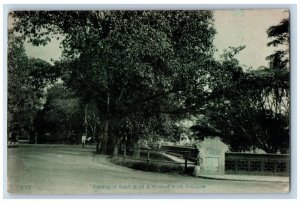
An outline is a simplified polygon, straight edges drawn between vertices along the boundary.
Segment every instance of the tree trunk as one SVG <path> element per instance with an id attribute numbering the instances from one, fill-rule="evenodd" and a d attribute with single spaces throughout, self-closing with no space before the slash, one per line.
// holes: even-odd
<path id="1" fill-rule="evenodd" d="M 133 152 L 133 157 L 138 159 L 139 157 L 140 159 L 140 147 L 138 141 L 137 141 L 133 143 L 133 149 L 134 147 Z"/>
<path id="2" fill-rule="evenodd" d="M 100 152 L 100 143 L 99 134 L 96 139 L 96 153 L 99 154 Z"/>
<path id="3" fill-rule="evenodd" d="M 85 116 L 84 120 L 85 134 L 87 138 L 87 133 L 88 129 L 86 128 L 88 128 L 87 115 L 88 105 L 86 105 L 85 110 Z"/>
<path id="4" fill-rule="evenodd" d="M 105 125 L 103 137 L 101 145 L 101 150 L 103 154 L 106 154 L 107 152 L 107 148 L 108 136 L 108 132 L 109 122 L 107 119 L 105 122 Z"/>
<path id="5" fill-rule="evenodd" d="M 112 130 L 110 126 L 110 122 L 111 121 L 107 120 L 105 121 L 105 125 L 103 137 L 101 145 L 101 153 L 104 154 L 113 154 L 115 143 L 114 136 L 112 132 Z"/>
<path id="6" fill-rule="evenodd" d="M 106 116 L 104 132 L 102 143 L 102 145 L 101 149 L 103 154 L 107 154 L 107 150 L 108 138 L 109 125 L 110 113 L 110 93 L 108 90 L 107 94 L 106 105 Z"/>
<path id="7" fill-rule="evenodd" d="M 108 137 L 107 148 L 106 150 L 107 154 L 113 154 L 115 143 L 114 134 L 110 133 Z"/>

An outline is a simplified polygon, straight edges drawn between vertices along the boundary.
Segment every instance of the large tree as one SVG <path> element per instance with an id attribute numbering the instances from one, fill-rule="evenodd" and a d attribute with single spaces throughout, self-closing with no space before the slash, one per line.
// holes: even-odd
<path id="1" fill-rule="evenodd" d="M 209 82 L 210 98 L 206 106 L 204 116 L 200 118 L 197 125 L 192 127 L 200 137 L 206 134 L 221 136 L 230 146 L 232 151 L 243 151 L 261 149 L 269 153 L 276 153 L 279 151 L 283 153 L 287 153 L 289 148 L 289 67 L 289 42 L 289 19 L 284 19 L 278 25 L 272 26 L 268 29 L 267 33 L 271 40 L 267 45 L 270 46 L 281 47 L 271 55 L 266 58 L 269 60 L 269 67 L 260 67 L 254 70 L 244 71 L 237 60 L 233 57 L 245 47 L 230 48 L 223 53 L 223 59 L 215 64 L 215 71 L 211 73 Z"/>
<path id="2" fill-rule="evenodd" d="M 11 30 L 9 30 L 8 63 L 8 134 L 14 140 L 17 136 L 21 136 L 25 139 L 29 139 L 33 135 L 33 122 L 37 112 L 42 107 L 44 95 L 44 89 L 50 82 L 54 81 L 59 73 L 59 71 L 48 63 L 39 59 L 31 58 L 27 57 L 23 44 L 24 41 Z"/>
<path id="3" fill-rule="evenodd" d="M 80 136 L 83 132 L 84 126 L 84 121 L 83 117 L 84 113 L 84 110 L 80 101 L 74 94 L 71 90 L 65 87 L 63 83 L 57 83 L 50 87 L 48 87 L 44 105 L 42 109 L 39 110 L 38 114 L 35 118 L 34 123 L 35 129 L 39 136 L 38 141 L 41 142 L 47 142 L 66 143 L 66 144 L 79 142 Z"/>
<path id="4" fill-rule="evenodd" d="M 272 40 L 266 44 L 269 46 L 275 47 L 277 48 L 275 52 L 267 57 L 271 64 L 270 63 L 271 68 L 280 69 L 285 69 L 289 67 L 289 55 L 290 51 L 289 46 L 289 29 L 290 23 L 289 18 L 284 18 L 286 19 L 281 20 L 279 24 L 277 25 L 270 26 L 267 31 L 268 38 Z"/>
<path id="5" fill-rule="evenodd" d="M 212 12 L 208 11 L 66 11 L 54 12 L 30 11 L 26 12 L 13 12 L 16 30 L 28 37 L 32 43 L 37 45 L 47 43 L 52 37 L 63 36 L 63 61 L 58 64 L 65 72 L 63 79 L 67 85 L 75 90 L 84 100 L 96 103 L 99 110 L 103 115 L 104 129 L 102 136 L 102 152 L 111 152 L 116 139 L 113 132 L 114 128 L 123 117 L 140 118 L 132 115 L 140 115 L 144 118 L 150 118 L 156 115 L 182 113 L 193 106 L 190 98 L 201 100 L 200 96 L 205 85 L 207 72 L 212 60 L 214 48 L 212 43 L 215 32 L 213 25 Z"/>

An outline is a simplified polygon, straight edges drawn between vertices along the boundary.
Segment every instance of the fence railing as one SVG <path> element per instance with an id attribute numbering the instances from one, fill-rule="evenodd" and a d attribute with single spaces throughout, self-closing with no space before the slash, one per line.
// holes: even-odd
<path id="1" fill-rule="evenodd" d="M 194 148 L 193 147 L 181 146 L 161 146 L 160 150 L 164 151 L 169 154 L 180 157 L 187 157 L 187 159 L 191 161 L 195 161 L 196 163 L 197 155 L 198 151 Z"/>
<path id="2" fill-rule="evenodd" d="M 290 171 L 290 156 L 285 154 L 269 154 L 237 153 L 225 153 L 225 174 L 261 174 L 284 175 L 289 175 Z"/>
<path id="3" fill-rule="evenodd" d="M 232 152 L 228 153 L 225 153 L 225 174 L 246 174 L 269 175 L 283 175 L 285 176 L 290 174 L 290 156 L 285 154 L 264 154 L 242 153 L 237 153 Z M 192 148 L 172 146 L 164 146 L 159 149 L 155 149 L 137 148 L 120 146 L 115 148 L 115 155 L 121 157 L 124 162 L 132 160 L 133 161 L 142 162 L 147 164 L 154 163 L 165 164 L 170 165 L 170 164 L 183 166 L 186 172 L 188 167 L 196 165 L 196 150 Z"/>
<path id="4" fill-rule="evenodd" d="M 146 163 L 146 164 L 155 163 L 166 164 L 183 165 L 183 166 L 186 171 L 189 165 L 195 166 L 195 162 L 190 160 L 192 159 L 187 152 L 183 155 L 170 150 L 162 149 L 144 149 L 129 147 L 117 147 L 116 145 L 114 155 L 121 157 L 122 157 L 124 162 L 127 160 L 133 160 Z M 170 158 L 168 155 L 174 156 L 174 158 L 175 159 Z"/>

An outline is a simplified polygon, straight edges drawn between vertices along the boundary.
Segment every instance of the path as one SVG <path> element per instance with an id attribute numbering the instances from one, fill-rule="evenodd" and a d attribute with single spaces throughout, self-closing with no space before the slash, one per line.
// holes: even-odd
<path id="1" fill-rule="evenodd" d="M 178 163 L 185 163 L 185 159 L 172 155 L 162 152 L 161 154 L 164 156 L 165 156 L 174 161 Z M 187 166 L 194 166 L 195 164 L 194 162 L 187 160 Z"/>
<path id="2" fill-rule="evenodd" d="M 52 145 L 22 145 L 18 148 L 8 148 L 8 188 L 10 193 L 35 194 L 141 194 L 158 193 L 162 194 L 167 193 L 231 193 L 250 193 L 273 192 L 280 193 L 288 191 L 289 183 L 278 183 L 276 184 L 268 182 L 215 180 L 198 178 L 188 176 L 139 171 L 116 165 L 110 162 L 107 156 L 93 154 L 94 146 L 88 146 L 82 149 L 79 145 L 74 146 Z"/>

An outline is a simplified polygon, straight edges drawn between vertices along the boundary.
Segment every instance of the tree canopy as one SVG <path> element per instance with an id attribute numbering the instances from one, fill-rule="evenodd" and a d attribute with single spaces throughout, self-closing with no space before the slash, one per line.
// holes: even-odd
<path id="1" fill-rule="evenodd" d="M 261 149 L 269 153 L 276 153 L 279 151 L 287 154 L 289 147 L 289 58 L 288 54 L 289 19 L 284 19 L 278 25 L 272 26 L 268 29 L 267 34 L 271 41 L 267 46 L 274 46 L 285 45 L 286 49 L 275 50 L 274 54 L 267 57 L 269 61 L 269 67 L 260 67 L 248 71 L 244 71 L 238 61 L 234 56 L 245 47 L 241 46 L 236 48 L 232 47 L 225 51 L 221 61 L 215 65 L 218 69 L 212 73 L 212 81 L 213 86 L 211 95 L 214 96 L 206 103 L 206 113 L 204 113 L 204 118 L 199 119 L 197 125 L 193 126 L 193 130 L 201 137 L 206 134 L 221 136 L 230 146 L 232 151 L 245 151 Z M 222 75 L 225 77 L 217 77 L 217 75 Z"/>
<path id="2" fill-rule="evenodd" d="M 230 145 L 233 151 L 243 151 L 259 148 L 269 152 L 276 152 L 281 149 L 288 148 L 288 134 L 285 128 L 288 124 L 289 92 L 288 50 L 278 50 L 268 58 L 270 66 L 246 72 L 235 57 L 245 46 L 229 47 L 218 61 L 214 57 L 215 48 L 213 44 L 215 33 L 212 11 L 148 11 L 16 11 L 12 13 L 14 20 L 14 32 L 20 34 L 20 42 L 26 40 L 37 46 L 47 44 L 54 38 L 62 38 L 63 57 L 52 66 L 44 62 L 35 60 L 35 68 L 30 72 L 35 78 L 30 84 L 41 89 L 59 77 L 63 81 L 63 85 L 56 85 L 49 90 L 45 107 L 40 113 L 47 117 L 47 121 L 64 126 L 65 134 L 72 129 L 71 117 L 78 108 L 81 119 L 72 122 L 82 122 L 80 130 L 91 133 L 97 144 L 97 151 L 111 153 L 114 145 L 125 140 L 131 145 L 137 144 L 139 139 L 158 135 L 173 138 L 181 131 L 175 126 L 176 120 L 185 119 L 192 115 L 198 117 L 196 126 L 191 127 L 199 139 L 205 134 L 221 136 L 224 141 Z M 269 28 L 267 34 L 271 39 L 269 46 L 288 45 L 288 28 L 289 20 L 285 19 L 278 24 Z M 17 60 L 24 68 L 24 50 L 13 48 L 23 54 L 15 53 L 11 58 L 12 62 Z M 19 55 L 23 58 L 13 59 Z"/>
<path id="3" fill-rule="evenodd" d="M 33 122 L 37 112 L 43 106 L 44 89 L 50 81 L 54 81 L 57 77 L 59 73 L 59 70 L 48 63 L 39 59 L 26 57 L 22 39 L 13 35 L 13 33 L 10 29 L 9 33 L 8 60 L 8 132 L 13 136 L 12 139 L 14 139 L 18 136 L 22 139 L 29 137 L 33 134 Z"/>
<path id="4" fill-rule="evenodd" d="M 14 16 L 17 20 L 15 26 L 17 31 L 23 33 L 35 45 L 47 43 L 53 37 L 60 35 L 64 36 L 63 45 L 63 61 L 57 64 L 64 72 L 63 79 L 69 87 L 73 88 L 76 93 L 86 101 L 95 101 L 99 110 L 104 114 L 106 125 L 103 137 L 103 148 L 106 152 L 106 143 L 109 139 L 114 142 L 113 134 L 108 135 L 110 130 L 109 122 L 128 117 L 133 118 L 132 114 L 139 114 L 146 118 L 159 114 L 183 111 L 189 106 L 188 97 L 194 94 L 199 94 L 205 85 L 205 73 L 209 66 L 209 62 L 212 57 L 214 48 L 212 43 L 215 32 L 213 25 L 212 13 L 208 11 L 78 11 L 44 12 L 27 11 L 29 12 L 13 12 Z"/>

